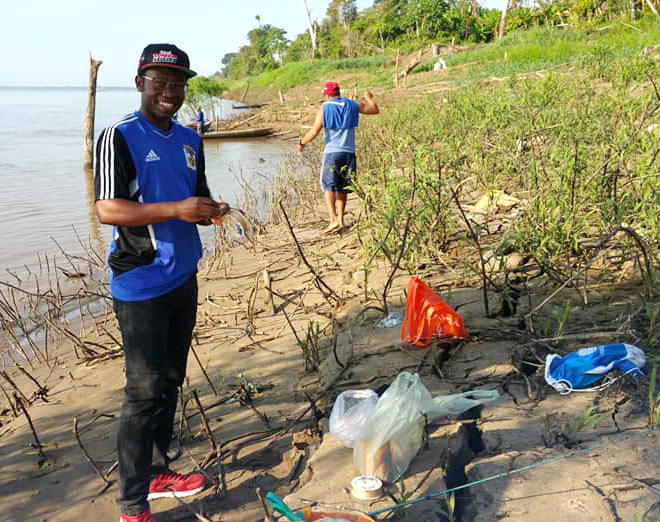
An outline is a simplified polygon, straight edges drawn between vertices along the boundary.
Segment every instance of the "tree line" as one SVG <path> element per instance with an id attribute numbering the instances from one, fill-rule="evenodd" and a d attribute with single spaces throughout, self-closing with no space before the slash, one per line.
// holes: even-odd
<path id="1" fill-rule="evenodd" d="M 487 42 L 495 38 L 502 32 L 544 25 L 568 26 L 588 21 L 607 19 L 628 12 L 633 18 L 646 6 L 653 7 L 653 0 L 509 0 L 504 26 L 499 28 L 503 11 L 481 7 L 476 0 L 375 0 L 372 7 L 358 11 L 355 0 L 330 0 L 325 17 L 321 22 L 311 21 L 309 31 L 300 34 L 290 41 L 285 30 L 266 23 L 261 23 L 260 17 L 256 17 L 258 25 L 248 33 L 248 44 L 222 58 L 222 76 L 231 79 L 237 79 L 275 69 L 284 64 L 317 58 L 326 59 L 339 59 L 374 55 L 397 49 L 405 52 L 433 43 L 472 43 Z"/>

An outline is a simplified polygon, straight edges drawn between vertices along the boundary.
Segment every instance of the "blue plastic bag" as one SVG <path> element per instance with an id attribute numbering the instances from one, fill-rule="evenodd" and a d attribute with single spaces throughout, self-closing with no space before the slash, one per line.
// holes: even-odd
<path id="1" fill-rule="evenodd" d="M 563 395 L 575 390 L 591 391 L 590 386 L 602 378 L 612 370 L 616 369 L 625 374 L 630 373 L 638 378 L 643 376 L 641 369 L 646 365 L 646 358 L 644 353 L 639 347 L 621 343 L 579 349 L 564 356 L 553 354 L 547 354 L 545 368 L 545 381 Z"/>

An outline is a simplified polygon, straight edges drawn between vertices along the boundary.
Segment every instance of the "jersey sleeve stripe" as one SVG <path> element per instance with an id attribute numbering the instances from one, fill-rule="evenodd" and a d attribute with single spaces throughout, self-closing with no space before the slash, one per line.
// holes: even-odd
<path id="1" fill-rule="evenodd" d="M 105 129 L 102 139 L 102 143 L 100 153 L 100 190 L 99 199 L 113 199 L 115 196 L 115 166 L 116 132 L 118 125 L 138 119 L 134 116 L 130 116 Z"/>

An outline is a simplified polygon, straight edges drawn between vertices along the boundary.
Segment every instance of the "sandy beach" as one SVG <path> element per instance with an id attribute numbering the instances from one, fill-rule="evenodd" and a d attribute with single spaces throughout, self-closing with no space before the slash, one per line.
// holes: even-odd
<path id="1" fill-rule="evenodd" d="M 199 268 L 200 291 L 198 320 L 184 393 L 185 421 L 177 413 L 176 470 L 187 471 L 203 468 L 209 479 L 209 488 L 183 506 L 174 500 L 154 501 L 152 507 L 158 521 L 199 520 L 256 521 L 267 517 L 257 494 L 273 491 L 295 509 L 313 502 L 369 512 L 445 490 L 450 480 L 477 481 L 540 463 L 544 464 L 456 492 L 457 520 L 507 520 L 564 521 L 629 520 L 646 511 L 660 519 L 657 494 L 658 432 L 648 432 L 648 419 L 641 400 L 634 400 L 638 382 L 623 379 L 600 397 L 600 407 L 614 409 L 600 424 L 570 433 L 566 427 L 594 403 L 594 394 L 559 395 L 545 384 L 540 370 L 519 372 L 521 360 L 533 360 L 529 342 L 512 334 L 519 317 L 485 319 L 479 291 L 452 282 L 452 301 L 470 329 L 471 340 L 459 344 L 438 342 L 421 349 L 402 344 L 399 327 L 375 328 L 379 317 L 372 294 L 382 288 L 390 270 L 383 263 L 372 271 L 365 290 L 356 234 L 349 230 L 331 237 L 320 237 L 321 220 L 294 228 L 304 256 L 335 295 L 324 299 L 285 226 L 273 226 L 248 245 L 236 247 Z M 44 450 L 42 459 L 35 452 L 32 433 L 24 414 L 15 419 L 5 406 L 0 431 L 0 488 L 3 500 L 3 520 L 63 521 L 93 516 L 99 522 L 117 519 L 115 472 L 115 436 L 123 383 L 122 357 L 84 365 L 69 352 L 53 370 L 36 369 L 48 394 L 30 404 L 29 415 Z M 387 494 L 377 501 L 358 501 L 348 494 L 351 478 L 359 474 L 351 452 L 328 433 L 327 420 L 335 396 L 342 390 L 387 386 L 403 370 L 419 374 L 433 396 L 475 389 L 498 389 L 503 396 L 468 420 L 442 419 L 427 426 L 428 438 L 404 477 L 405 497 L 400 483 L 388 485 Z M 402 520 L 448 520 L 445 499 L 443 495 L 414 505 L 396 515 Z M 317 325 L 318 371 L 305 371 L 305 358 L 296 339 L 312 341 Z M 389 297 L 392 309 L 401 310 L 409 274 L 397 273 Z M 275 315 L 261 278 L 265 268 L 271 274 Z M 86 458 L 73 432 L 75 418 L 82 445 L 106 478 L 102 479 Z M 14 370 L 15 384 L 30 393 L 36 386 Z M 604 294 L 602 308 L 590 313 L 617 314 Z M 582 341 L 602 339 L 603 333 L 586 332 Z M 193 392 L 198 396 L 207 424 L 202 419 Z M 449 284 L 440 278 L 429 285 Z M 378 521 L 393 516 L 386 511 Z"/>

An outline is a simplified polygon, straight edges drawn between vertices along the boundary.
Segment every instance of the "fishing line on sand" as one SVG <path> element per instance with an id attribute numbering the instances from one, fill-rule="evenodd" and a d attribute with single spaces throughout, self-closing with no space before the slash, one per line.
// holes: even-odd
<path id="1" fill-rule="evenodd" d="M 379 514 L 415 504 L 450 493 L 497 479 L 502 478 L 571 457 L 587 453 L 605 447 L 617 444 L 630 439 L 641 437 L 660 430 L 660 425 L 640 432 L 626 435 L 607 441 L 589 446 L 585 448 L 572 451 L 562 455 L 541 460 L 535 463 L 494 475 L 435 493 L 429 494 L 414 500 L 398 503 L 389 507 L 367 513 L 370 517 Z"/>

